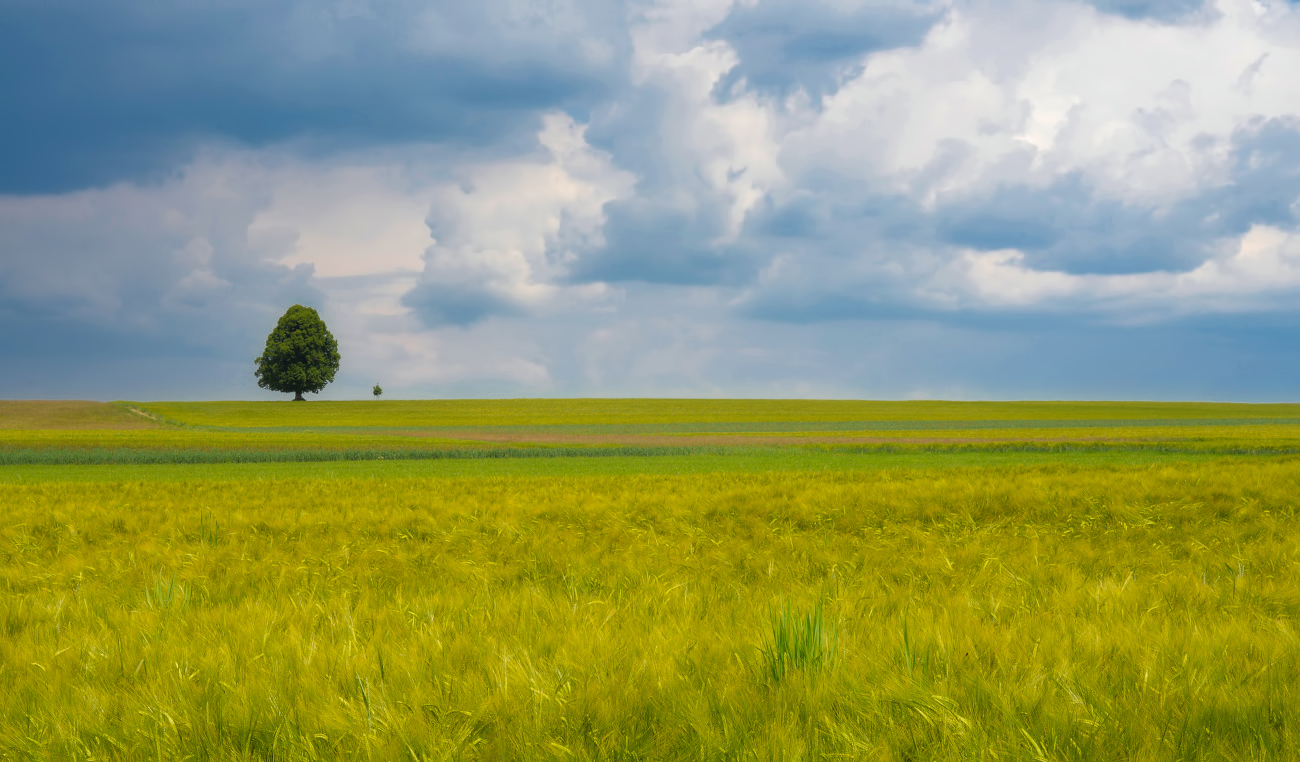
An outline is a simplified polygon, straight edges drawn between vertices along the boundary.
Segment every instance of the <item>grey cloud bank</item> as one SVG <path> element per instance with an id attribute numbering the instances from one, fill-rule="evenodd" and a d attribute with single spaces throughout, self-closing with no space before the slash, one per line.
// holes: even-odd
<path id="1" fill-rule="evenodd" d="M 632 395 L 1290 399 L 1294 394 L 1300 264 L 1300 27 L 1300 7 L 1285 1 L 1132 2 L 851 0 L 810 5 L 783 0 L 511 3 L 369 2 L 157 3 L 0 0 L 0 102 L 11 104 L 0 135 L 0 396 L 31 397 L 258 397 L 251 362 L 279 313 L 296 301 L 317 307 L 340 341 L 343 369 L 324 397 L 364 397 L 378 380 L 390 395 Z"/>
<path id="2" fill-rule="evenodd" d="M 323 151 L 386 143 L 437 141 L 516 146 L 534 131 L 538 111 L 550 108 L 588 109 L 617 89 L 627 46 L 619 34 L 622 12 L 601 2 L 542 15 L 505 2 L 446 3 L 249 1 L 164 3 L 124 0 L 88 4 L 69 0 L 8 0 L 0 5 L 0 91 L 11 108 L 0 125 L 0 192 L 58 191 L 167 174 L 209 142 L 265 147 L 286 141 L 310 141 Z"/>

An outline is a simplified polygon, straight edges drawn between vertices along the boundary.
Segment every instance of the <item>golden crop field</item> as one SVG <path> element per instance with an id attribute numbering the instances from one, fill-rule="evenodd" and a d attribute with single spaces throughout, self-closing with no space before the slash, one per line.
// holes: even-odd
<path id="1" fill-rule="evenodd" d="M 573 447 L 530 441 L 539 426 L 621 427 L 638 422 L 579 419 L 498 423 L 516 413 L 454 423 L 462 431 L 508 437 L 455 440 L 456 457 L 381 461 L 366 455 L 424 439 L 410 434 L 425 419 L 366 421 L 355 412 L 307 411 L 295 422 L 262 416 L 244 432 L 228 420 L 211 424 L 180 404 L 143 406 L 169 422 L 131 431 L 16 428 L 0 433 L 0 452 L 195 450 L 230 454 L 230 460 L 13 461 L 0 474 L 0 759 L 864 759 L 897 760 L 1287 759 L 1300 757 L 1300 459 L 1287 409 L 1231 407 L 1123 417 L 1101 405 L 1095 419 L 1032 415 L 903 420 L 900 428 L 835 429 L 931 440 L 895 444 L 733 444 L 659 452 L 619 442 L 646 433 L 612 429 L 610 442 Z M 312 453 L 342 447 L 343 460 L 241 461 L 239 454 L 258 448 Z M 746 401 L 744 424 L 764 422 L 762 404 Z M 823 430 L 768 432 L 798 442 Z M 832 424 L 889 421 L 855 414 Z M 955 433 L 984 437 L 974 444 L 948 441 Z M 691 441 L 702 432 L 657 432 Z"/>

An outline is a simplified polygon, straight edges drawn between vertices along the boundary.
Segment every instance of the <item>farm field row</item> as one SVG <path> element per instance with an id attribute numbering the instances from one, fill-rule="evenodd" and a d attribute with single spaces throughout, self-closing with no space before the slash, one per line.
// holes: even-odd
<path id="1" fill-rule="evenodd" d="M 0 429 L 0 443 L 39 446 L 144 446 L 191 446 L 205 441 L 215 447 L 240 447 L 262 443 L 268 446 L 318 445 L 328 443 L 398 442 L 413 446 L 436 446 L 446 442 L 469 441 L 549 442 L 688 441 L 711 438 L 743 442 L 769 439 L 773 441 L 863 439 L 899 440 L 920 439 L 936 441 L 959 439 L 986 440 L 1143 439 L 1193 440 L 1198 439 L 1300 439 L 1300 422 L 1284 424 L 1233 423 L 1220 425 L 1202 420 L 1163 425 L 1109 424 L 1058 426 L 999 426 L 957 427 L 946 421 L 942 427 L 903 424 L 887 429 L 858 428 L 856 423 L 833 431 L 813 427 L 775 431 L 711 430 L 701 425 L 698 431 L 627 431 L 625 427 L 583 427 L 577 432 L 564 427 L 491 427 L 439 429 L 401 428 L 298 429 L 281 430 L 178 427 L 114 430 L 58 429 Z"/>
<path id="2" fill-rule="evenodd" d="M 470 453 L 467 457 L 236 462 L 56 464 L 0 465 L 0 483 L 79 482 L 202 482 L 299 479 L 328 480 L 360 478 L 382 480 L 468 478 L 498 479 L 638 475 L 754 474 L 802 472 L 865 472 L 892 469 L 943 469 L 981 467 L 1150 467 L 1155 465 L 1252 461 L 1285 463 L 1300 460 L 1300 456 L 1227 456 L 1217 453 L 1176 452 L 1106 449 L 1063 452 L 1003 451 L 976 449 L 959 452 L 915 449 L 861 453 L 797 448 L 737 448 L 680 454 L 636 455 L 614 450 L 602 456 L 583 455 L 561 450 L 550 456 L 525 456 L 517 452 L 502 453 L 506 457 L 490 457 L 483 453 Z"/>
<path id="3" fill-rule="evenodd" d="M 237 404 L 168 403 L 133 412 L 121 404 L 81 407 L 87 426 L 79 427 L 68 403 L 51 405 L 46 428 L 34 426 L 36 403 L 0 403 L 0 465 L 4 466 L 311 461 L 443 459 L 556 456 L 741 455 L 752 449 L 786 448 L 794 451 L 788 457 L 804 460 L 824 451 L 875 456 L 896 452 L 968 455 L 971 450 L 1069 454 L 1103 449 L 1156 451 L 1167 454 L 1292 454 L 1300 452 L 1300 419 L 1258 417 L 1257 413 L 1277 413 L 1276 406 L 1218 406 L 1197 408 L 1205 415 L 1234 414 L 1238 418 L 1024 419 L 873 421 L 783 421 L 639 423 L 568 423 L 524 425 L 406 426 L 211 426 L 169 422 L 151 412 L 156 407 L 175 415 L 215 407 L 241 409 Z M 419 419 L 434 403 L 399 403 L 387 409 L 383 403 L 320 403 L 306 403 L 322 419 L 353 416 L 358 408 L 380 413 L 418 408 L 425 412 L 403 419 L 408 424 Z M 279 418 L 256 418 L 259 423 L 286 423 L 305 405 L 265 403 Z M 125 428 L 105 428 L 114 414 L 127 416 Z M 1052 412 L 1077 414 L 1081 406 L 1060 404 Z M 1095 408 L 1098 414 L 1116 415 L 1116 405 Z M 542 401 L 624 404 L 626 401 Z M 1188 405 L 1160 410 L 1188 414 Z M 992 412 L 1010 414 L 1006 403 Z M 1148 404 L 1135 412 L 1154 414 Z"/>
<path id="4" fill-rule="evenodd" d="M 1300 459 L 1243 459 L 1134 465 L 1004 465 L 952 468 L 515 478 L 288 478 L 230 481 L 0 484 L 0 627 L 0 758 L 481 759 L 568 757 L 579 759 L 1199 759 L 1294 758 L 1300 751 L 1300 643 L 1293 625 L 1300 613 Z"/>
<path id="5" fill-rule="evenodd" d="M 233 427 L 412 427 L 610 425 L 879 421 L 970 421 L 1224 419 L 1300 419 L 1300 405 L 1291 404 L 1050 402 L 908 402 L 787 400 L 543 399 L 465 400 L 323 402 L 296 403 L 285 402 L 130 403 L 148 414 L 187 425 Z"/>

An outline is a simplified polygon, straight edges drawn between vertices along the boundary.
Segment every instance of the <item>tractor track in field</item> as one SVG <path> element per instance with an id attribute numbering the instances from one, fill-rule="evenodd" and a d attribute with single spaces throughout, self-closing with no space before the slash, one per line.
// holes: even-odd
<path id="1" fill-rule="evenodd" d="M 139 408 L 129 405 L 122 406 L 129 412 L 159 425 L 167 425 L 168 421 L 156 415 Z"/>

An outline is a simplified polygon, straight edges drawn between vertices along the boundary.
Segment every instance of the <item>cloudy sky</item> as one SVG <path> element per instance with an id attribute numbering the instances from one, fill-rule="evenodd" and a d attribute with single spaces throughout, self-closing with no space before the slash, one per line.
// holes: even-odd
<path id="1" fill-rule="evenodd" d="M 339 340 L 343 369 L 322 398 L 361 398 L 378 381 L 392 397 L 610 395 L 1291 400 L 1300 393 L 1300 4 L 1284 0 L 511 0 L 0 0 L 0 396 L 151 399 L 274 398 L 256 387 L 252 363 L 279 315 L 294 302 L 316 307 Z"/>

